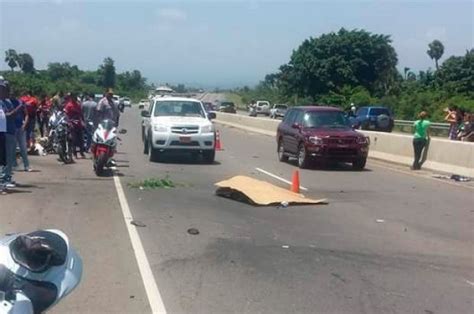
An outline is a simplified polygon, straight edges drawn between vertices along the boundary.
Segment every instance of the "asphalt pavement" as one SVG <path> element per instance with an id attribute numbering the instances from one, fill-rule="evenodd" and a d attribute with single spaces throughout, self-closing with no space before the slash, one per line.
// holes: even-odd
<path id="1" fill-rule="evenodd" d="M 129 131 L 124 139 L 122 148 L 130 166 L 124 169 L 121 179 L 125 185 L 138 183 L 145 178 L 170 178 L 178 187 L 171 189 L 125 189 L 134 218 L 147 224 L 139 232 L 167 311 L 171 313 L 352 313 L 468 313 L 473 309 L 472 299 L 474 275 L 473 258 L 473 228 L 472 189 L 447 184 L 422 175 L 411 175 L 387 164 L 370 161 L 366 171 L 357 172 L 342 164 L 328 169 L 303 170 L 300 175 L 308 197 L 328 198 L 329 206 L 299 206 L 280 209 L 273 207 L 256 207 L 216 196 L 214 183 L 238 175 L 247 175 L 287 187 L 284 183 L 260 172 L 258 168 L 288 180 L 296 165 L 277 161 L 274 138 L 220 126 L 224 150 L 218 153 L 216 164 L 206 165 L 186 157 L 172 156 L 160 163 L 149 163 L 140 141 L 138 113 L 131 111 L 124 119 L 124 125 Z M 186 231 L 196 227 L 200 233 L 192 236 Z"/>
<path id="2" fill-rule="evenodd" d="M 172 156 L 159 163 L 149 162 L 141 143 L 139 110 L 128 109 L 120 121 L 127 134 L 121 135 L 116 174 L 120 180 L 133 218 L 146 226 L 135 227 L 144 250 L 147 261 L 168 313 L 472 313 L 474 285 L 474 228 L 473 189 L 468 186 L 454 185 L 432 179 L 426 171 L 414 175 L 397 166 L 370 160 L 365 171 L 352 171 L 349 166 L 341 165 L 300 171 L 301 184 L 308 189 L 302 193 L 309 197 L 328 199 L 329 205 L 278 207 L 256 207 L 215 195 L 215 183 L 236 175 L 247 175 L 284 187 L 289 186 L 273 176 L 288 180 L 296 167 L 294 163 L 282 163 L 277 160 L 275 138 L 218 125 L 224 150 L 217 153 L 216 163 L 209 165 L 185 156 Z M 126 313 L 145 313 L 151 311 L 122 213 L 112 178 L 95 178 L 89 160 L 80 160 L 76 165 L 60 166 L 52 156 L 34 158 L 33 163 L 42 172 L 19 174 L 16 180 L 27 182 L 24 192 L 0 197 L 0 232 L 24 231 L 42 227 L 60 227 L 68 233 L 84 258 L 86 266 L 82 285 L 53 312 Z M 170 179 L 176 188 L 147 188 L 144 179 Z M 197 228 L 199 235 L 188 234 L 189 228 Z"/>

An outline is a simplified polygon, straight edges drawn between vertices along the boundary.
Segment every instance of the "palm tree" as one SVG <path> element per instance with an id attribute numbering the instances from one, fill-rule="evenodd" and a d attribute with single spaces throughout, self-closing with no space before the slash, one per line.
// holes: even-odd
<path id="1" fill-rule="evenodd" d="M 14 70 L 18 65 L 18 56 L 17 52 L 13 49 L 7 49 L 9 50 L 5 51 L 5 58 L 4 60 L 11 69 L 12 73 Z"/>
<path id="2" fill-rule="evenodd" d="M 407 74 L 410 70 L 410 68 L 409 67 L 405 67 L 404 69 L 404 73 L 405 81 L 407 78 Z"/>
<path id="3" fill-rule="evenodd" d="M 432 40 L 434 41 L 429 44 L 429 48 L 427 52 L 430 58 L 435 60 L 435 65 L 437 70 L 439 69 L 438 62 L 438 61 L 442 56 L 444 52 L 444 45 L 438 40 Z"/>

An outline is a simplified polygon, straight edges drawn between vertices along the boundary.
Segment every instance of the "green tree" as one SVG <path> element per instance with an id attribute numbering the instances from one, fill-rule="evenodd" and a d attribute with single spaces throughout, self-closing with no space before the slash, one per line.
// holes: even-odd
<path id="1" fill-rule="evenodd" d="M 109 57 L 108 57 L 104 59 L 103 63 L 99 68 L 98 70 L 99 74 L 99 84 L 103 87 L 107 88 L 111 88 L 115 87 L 116 81 L 116 72 L 113 59 Z"/>
<path id="2" fill-rule="evenodd" d="M 438 62 L 444 53 L 444 46 L 441 41 L 437 40 L 433 40 L 428 46 L 429 46 L 429 50 L 428 48 L 427 53 L 431 59 L 435 61 L 436 70 L 439 70 Z"/>
<path id="3" fill-rule="evenodd" d="M 407 74 L 410 70 L 410 68 L 409 67 L 405 67 L 404 70 L 404 77 L 405 81 L 407 78 Z"/>
<path id="4" fill-rule="evenodd" d="M 289 95 L 296 94 L 303 97 L 309 96 L 315 99 L 319 95 L 327 94 L 331 91 L 335 91 L 346 85 L 353 86 L 362 86 L 370 92 L 385 94 L 389 92 L 391 84 L 398 72 L 395 67 L 397 63 L 397 55 L 391 44 L 390 35 L 373 34 L 364 30 L 354 30 L 350 31 L 342 29 L 335 33 L 324 34 L 317 38 L 306 39 L 299 48 L 293 52 L 289 63 L 280 67 L 280 72 L 278 76 L 279 85 Z"/>
<path id="5" fill-rule="evenodd" d="M 50 63 L 48 64 L 46 72 L 53 81 L 56 81 L 60 79 L 71 80 L 78 77 L 79 76 L 81 72 L 77 66 L 76 65 L 72 65 L 68 62 L 61 63 L 55 62 L 54 63 Z"/>
<path id="6" fill-rule="evenodd" d="M 10 68 L 13 73 L 14 69 L 18 66 L 18 56 L 17 52 L 13 49 L 7 49 L 9 50 L 5 51 L 5 61 Z"/>
<path id="7" fill-rule="evenodd" d="M 35 71 L 34 64 L 34 60 L 30 54 L 26 53 L 22 53 L 18 54 L 18 64 L 23 73 L 34 73 Z"/>
<path id="8" fill-rule="evenodd" d="M 454 93 L 469 94 L 472 96 L 474 93 L 474 49 L 470 49 L 464 56 L 452 56 L 442 63 L 438 74 L 438 78 L 445 89 L 450 92 Z"/>

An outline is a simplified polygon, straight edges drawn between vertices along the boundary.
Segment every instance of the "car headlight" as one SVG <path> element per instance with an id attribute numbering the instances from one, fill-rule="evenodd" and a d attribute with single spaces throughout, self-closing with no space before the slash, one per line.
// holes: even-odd
<path id="1" fill-rule="evenodd" d="M 323 144 L 322 138 L 321 138 L 317 136 L 311 136 L 310 135 L 309 140 L 312 144 L 319 145 Z"/>
<path id="2" fill-rule="evenodd" d="M 205 125 L 207 126 L 202 126 L 201 129 L 201 133 L 209 133 L 213 132 L 213 125 Z"/>
<path id="3" fill-rule="evenodd" d="M 358 137 L 357 140 L 357 144 L 370 144 L 370 138 L 368 137 Z"/>
<path id="4" fill-rule="evenodd" d="M 167 132 L 168 130 L 169 129 L 165 126 L 161 125 L 154 125 L 153 128 L 154 131 L 157 132 Z"/>

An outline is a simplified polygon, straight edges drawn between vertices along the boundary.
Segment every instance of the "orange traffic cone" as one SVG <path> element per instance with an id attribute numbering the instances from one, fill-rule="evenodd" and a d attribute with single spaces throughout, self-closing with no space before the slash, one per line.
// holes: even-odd
<path id="1" fill-rule="evenodd" d="M 299 172 L 298 170 L 294 170 L 292 178 L 292 182 L 291 191 L 295 193 L 300 193 L 300 185 Z"/>
<path id="2" fill-rule="evenodd" d="M 218 129 L 216 132 L 215 145 L 215 149 L 216 151 L 220 151 L 223 150 L 221 142 L 220 133 Z"/>

